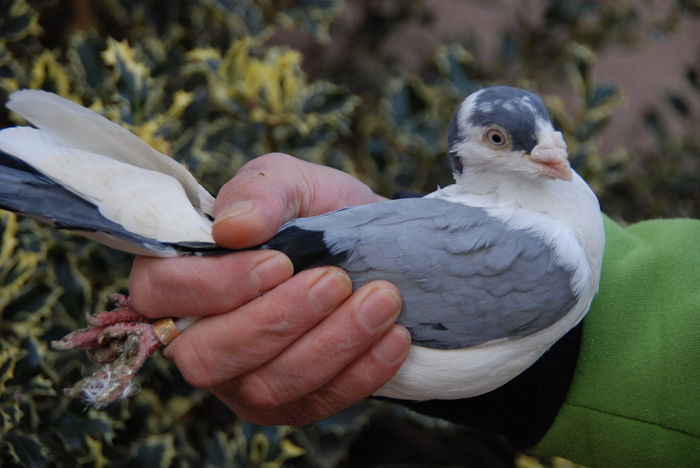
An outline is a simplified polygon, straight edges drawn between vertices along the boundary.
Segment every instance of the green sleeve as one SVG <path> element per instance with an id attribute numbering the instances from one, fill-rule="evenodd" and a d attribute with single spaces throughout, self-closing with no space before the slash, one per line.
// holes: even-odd
<path id="1" fill-rule="evenodd" d="M 534 451 L 541 454 L 558 455 L 589 466 L 667 466 L 671 467 L 700 466 L 700 220 L 659 220 L 640 223 L 623 228 L 606 218 L 606 245 L 600 289 L 584 322 L 581 348 L 574 378 L 565 401 L 549 431 Z"/>

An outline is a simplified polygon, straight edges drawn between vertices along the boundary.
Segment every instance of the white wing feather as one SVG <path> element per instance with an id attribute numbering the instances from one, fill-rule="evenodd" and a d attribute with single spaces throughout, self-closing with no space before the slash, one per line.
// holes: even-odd
<path id="1" fill-rule="evenodd" d="M 28 127 L 13 127 L 0 131 L 0 148 L 26 162 L 39 171 L 97 206 L 102 215 L 136 234 L 163 242 L 214 242 L 211 233 L 211 222 L 194 208 L 179 181 L 167 174 L 134 166 L 93 152 L 67 146 L 65 141 L 58 141 L 44 131 Z"/>
<path id="2" fill-rule="evenodd" d="M 38 90 L 22 90 L 12 93 L 6 106 L 68 147 L 103 155 L 109 158 L 142 168 L 167 174 L 179 181 L 192 205 L 204 213 L 211 215 L 214 199 L 180 163 L 157 151 L 129 131 L 98 114 L 71 101 L 51 93 Z"/>

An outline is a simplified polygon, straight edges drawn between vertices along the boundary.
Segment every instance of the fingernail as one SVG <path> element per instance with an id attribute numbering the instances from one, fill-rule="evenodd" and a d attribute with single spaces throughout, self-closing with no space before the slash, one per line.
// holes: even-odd
<path id="1" fill-rule="evenodd" d="M 398 326 L 394 326 L 381 340 L 372 351 L 377 360 L 387 365 L 392 365 L 404 358 L 407 353 L 407 347 L 410 343 L 410 335 L 404 327 Z"/>
<path id="2" fill-rule="evenodd" d="M 255 204 L 252 200 L 242 200 L 236 202 L 229 206 L 224 210 L 216 216 L 213 224 L 216 224 L 225 220 L 228 220 L 247 213 L 251 212 L 254 208 Z"/>
<path id="3" fill-rule="evenodd" d="M 383 287 L 379 287 L 369 292 L 359 307 L 357 315 L 359 320 L 368 330 L 373 331 L 378 329 L 387 324 L 387 322 L 395 320 L 400 310 L 401 301 L 399 297 L 393 290 Z"/>
<path id="4" fill-rule="evenodd" d="M 281 253 L 271 252 L 271 255 L 266 258 L 252 268 L 250 275 L 251 286 L 261 293 L 266 291 L 278 285 L 293 275 L 293 265 L 287 256 Z"/>
<path id="5" fill-rule="evenodd" d="M 316 279 L 309 289 L 309 302 L 311 306 L 320 311 L 324 312 L 328 312 L 341 301 L 351 293 L 352 285 L 350 278 L 343 272 L 335 268 L 328 269 Z"/>

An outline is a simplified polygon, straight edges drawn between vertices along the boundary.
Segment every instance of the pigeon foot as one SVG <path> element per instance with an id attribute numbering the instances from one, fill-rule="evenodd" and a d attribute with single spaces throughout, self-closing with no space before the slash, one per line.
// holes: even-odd
<path id="1" fill-rule="evenodd" d="M 100 408 L 119 399 L 127 397 L 138 391 L 138 385 L 133 382 L 133 378 L 143 365 L 149 356 L 164 345 L 153 328 L 158 322 L 143 316 L 134 310 L 129 297 L 115 293 L 110 298 L 117 306 L 114 310 L 101 312 L 93 316 L 88 315 L 87 319 L 88 327 L 70 333 L 61 339 L 52 342 L 52 348 L 59 350 L 66 350 L 79 348 L 87 350 L 88 357 L 99 366 L 93 374 L 82 379 L 72 387 L 64 390 L 65 394 L 72 398 L 82 397 L 89 405 Z"/>

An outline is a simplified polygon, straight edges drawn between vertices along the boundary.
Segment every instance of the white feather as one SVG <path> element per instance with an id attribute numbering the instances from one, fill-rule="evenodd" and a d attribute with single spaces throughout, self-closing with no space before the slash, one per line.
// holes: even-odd
<path id="1" fill-rule="evenodd" d="M 522 338 L 493 340 L 478 346 L 463 349 L 443 350 L 417 346 L 411 346 L 407 359 L 392 380 L 377 391 L 374 395 L 413 400 L 442 399 L 456 399 L 477 396 L 495 389 L 506 383 L 533 364 L 556 341 L 579 322 L 590 306 L 593 297 L 591 293 L 587 299 L 577 303 L 570 313 L 549 327 Z"/>
<path id="2" fill-rule="evenodd" d="M 100 115 L 69 100 L 48 92 L 37 90 L 22 90 L 12 93 L 6 106 L 68 147 L 84 150 L 135 166 L 167 174 L 175 178 L 182 185 L 187 196 L 194 207 L 211 216 L 213 207 L 213 198 L 181 164 L 151 147 L 132 133 Z"/>
<path id="3" fill-rule="evenodd" d="M 85 150 L 65 146 L 65 141 L 57 141 L 42 130 L 25 127 L 13 127 L 0 131 L 0 148 L 26 162 L 45 175 L 97 206 L 102 215 L 133 233 L 163 242 L 214 242 L 211 233 L 211 222 L 194 208 L 178 180 L 166 174 L 138 167 Z"/>

